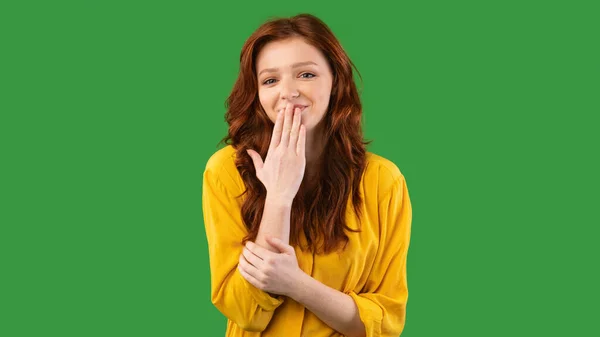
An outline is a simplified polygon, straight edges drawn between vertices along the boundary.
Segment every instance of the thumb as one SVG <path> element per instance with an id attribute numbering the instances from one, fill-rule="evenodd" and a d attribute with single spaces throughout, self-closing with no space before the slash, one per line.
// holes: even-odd
<path id="1" fill-rule="evenodd" d="M 263 162 L 261 157 L 256 151 L 249 149 L 246 150 L 246 151 L 251 158 L 257 171 L 263 168 Z"/>
<path id="2" fill-rule="evenodd" d="M 282 253 L 292 253 L 293 249 L 294 248 L 286 244 L 281 240 L 275 237 L 267 236 L 266 238 L 267 242 L 277 249 Z"/>

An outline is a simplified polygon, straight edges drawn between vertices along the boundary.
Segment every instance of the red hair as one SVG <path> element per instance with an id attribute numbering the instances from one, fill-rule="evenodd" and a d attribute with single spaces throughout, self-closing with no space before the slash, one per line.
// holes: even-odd
<path id="1" fill-rule="evenodd" d="M 353 76 L 352 68 L 358 71 L 328 26 L 314 15 L 302 14 L 290 18 L 271 19 L 260 26 L 247 40 L 241 50 L 239 75 L 227 100 L 225 119 L 229 125 L 228 134 L 220 143 L 231 144 L 236 151 L 236 166 L 245 184 L 246 190 L 240 197 L 246 194 L 241 210 L 242 218 L 249 233 L 244 239 L 254 241 L 257 236 L 265 203 L 266 189 L 256 176 L 254 164 L 245 149 L 254 149 L 264 159 L 267 153 L 274 125 L 261 106 L 258 96 L 258 81 L 255 67 L 256 57 L 261 49 L 269 42 L 295 37 L 302 37 L 304 41 L 320 50 L 329 63 L 333 78 L 329 106 L 324 118 L 326 142 L 317 176 L 319 182 L 315 190 L 308 192 L 304 179 L 292 204 L 290 227 L 290 245 L 298 245 L 300 236 L 303 231 L 309 245 L 300 249 L 328 253 L 349 241 L 344 230 L 358 232 L 347 226 L 345 218 L 348 199 L 351 193 L 354 211 L 360 221 L 362 198 L 359 187 L 366 164 L 366 147 L 371 141 L 364 142 L 361 125 L 362 107 Z"/>

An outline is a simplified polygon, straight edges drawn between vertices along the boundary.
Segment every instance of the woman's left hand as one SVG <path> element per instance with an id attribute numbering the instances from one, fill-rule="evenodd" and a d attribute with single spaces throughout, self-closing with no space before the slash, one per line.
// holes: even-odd
<path id="1" fill-rule="evenodd" d="M 268 237 L 265 239 L 270 245 L 277 249 L 279 253 L 272 252 L 250 241 L 247 242 L 239 259 L 238 269 L 243 277 L 250 283 L 256 287 L 266 292 L 280 295 L 284 295 L 289 297 L 293 290 L 297 288 L 297 283 L 303 271 L 299 268 L 294 248 L 291 246 L 276 238 Z"/>

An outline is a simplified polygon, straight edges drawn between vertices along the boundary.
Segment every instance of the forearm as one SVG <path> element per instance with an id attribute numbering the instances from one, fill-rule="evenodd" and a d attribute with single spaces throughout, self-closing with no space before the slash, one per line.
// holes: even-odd
<path id="1" fill-rule="evenodd" d="M 290 295 L 295 301 L 301 303 L 304 307 L 312 312 L 327 325 L 346 336 L 351 337 L 360 337 L 365 336 L 365 327 L 360 318 L 357 306 L 352 297 L 339 291 L 327 286 L 306 274 L 302 273 L 299 282 L 299 286 Z"/>
<path id="2" fill-rule="evenodd" d="M 260 290 L 253 287 L 248 287 L 244 284 L 246 282 L 238 271 L 232 271 L 225 279 L 217 281 L 211 288 L 211 301 L 220 312 L 238 325 L 241 329 L 249 331 L 264 331 L 274 315 L 275 309 L 280 305 L 282 301 L 274 296 L 269 297 Z"/>
<path id="3" fill-rule="evenodd" d="M 264 208 L 260 226 L 255 243 L 274 252 L 278 251 L 266 242 L 266 236 L 276 237 L 287 244 L 289 244 L 291 210 L 291 202 L 280 200 L 267 196 Z"/>

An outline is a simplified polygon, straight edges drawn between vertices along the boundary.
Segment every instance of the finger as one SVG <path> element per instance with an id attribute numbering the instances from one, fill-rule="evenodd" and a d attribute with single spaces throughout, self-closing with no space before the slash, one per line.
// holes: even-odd
<path id="1" fill-rule="evenodd" d="M 306 129 L 305 125 L 301 125 L 300 127 L 299 134 L 296 151 L 298 156 L 302 157 L 303 158 L 305 157 L 306 137 Z"/>
<path id="2" fill-rule="evenodd" d="M 263 264 L 263 260 L 257 256 L 248 249 L 244 247 L 243 251 L 243 255 L 247 262 L 248 262 L 252 265 L 258 269 L 262 269 L 261 268 Z"/>
<path id="3" fill-rule="evenodd" d="M 274 253 L 258 245 L 251 241 L 248 241 L 245 246 L 245 247 L 258 257 L 263 260 L 270 255 Z"/>
<path id="4" fill-rule="evenodd" d="M 293 121 L 291 129 L 289 144 L 290 148 L 294 149 L 295 148 L 297 147 L 297 143 L 299 135 L 300 128 L 301 122 L 301 113 L 299 108 L 296 108 L 293 115 Z"/>
<path id="5" fill-rule="evenodd" d="M 238 265 L 238 268 L 237 268 L 242 276 L 251 284 L 257 288 L 263 290 L 264 287 L 263 286 L 258 280 L 251 275 L 249 274 L 245 271 Z"/>
<path id="6" fill-rule="evenodd" d="M 291 130 L 293 118 L 293 106 L 290 102 L 290 104 L 286 105 L 284 120 L 281 138 L 280 144 L 279 145 L 288 147 L 289 142 L 290 130 Z"/>
<path id="7" fill-rule="evenodd" d="M 260 273 L 261 273 L 259 269 L 254 266 L 249 262 L 248 262 L 243 254 L 240 254 L 240 257 L 238 261 L 238 266 L 247 273 L 256 278 L 257 280 Z"/>
<path id="8" fill-rule="evenodd" d="M 293 247 L 285 243 L 279 239 L 275 237 L 267 237 L 267 241 L 274 247 L 278 249 L 280 252 L 285 253 L 283 252 L 289 253 L 293 251 Z"/>
<path id="9" fill-rule="evenodd" d="M 261 157 L 256 151 L 249 149 L 246 150 L 246 151 L 251 158 L 255 167 L 255 168 L 257 171 L 263 168 L 264 163 L 263 162 Z"/>
<path id="10" fill-rule="evenodd" d="M 272 136 L 271 138 L 270 149 L 274 149 L 275 148 L 279 145 L 281 138 L 283 124 L 284 114 L 284 110 L 280 110 L 276 118 Z"/>

